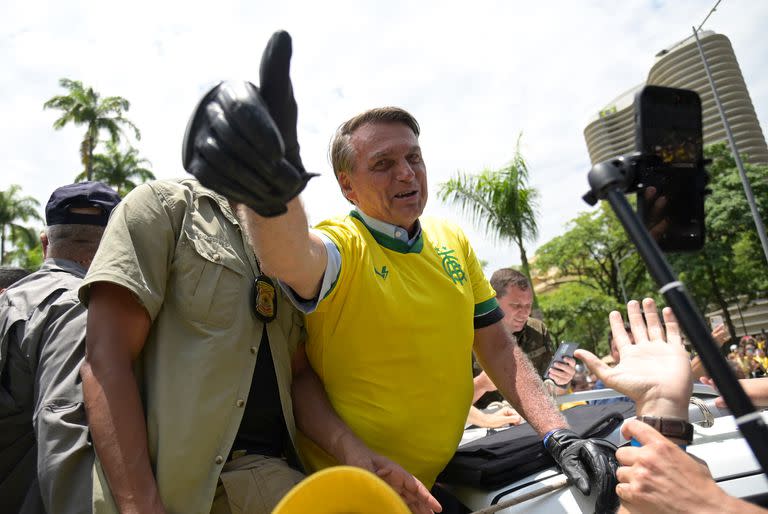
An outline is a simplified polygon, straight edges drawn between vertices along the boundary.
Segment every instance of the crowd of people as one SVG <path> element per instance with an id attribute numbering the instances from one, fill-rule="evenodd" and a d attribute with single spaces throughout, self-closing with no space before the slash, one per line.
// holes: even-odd
<path id="1" fill-rule="evenodd" d="M 664 511 L 666 500 L 642 466 L 693 465 L 676 444 L 690 444 L 688 432 L 669 432 L 665 427 L 685 428 L 693 373 L 671 310 L 663 309 L 664 329 L 652 300 L 627 305 L 632 343 L 618 312 L 608 317 L 620 360 L 613 368 L 585 350 L 575 354 L 607 385 L 635 400 L 640 422 L 627 423 L 623 431 L 644 446 L 618 449 L 605 440 L 577 435 L 551 399 L 569 390 L 576 373 L 576 359 L 566 358 L 549 368 L 554 349 L 545 325 L 530 317 L 532 288 L 521 273 L 500 269 L 488 281 L 469 242 L 458 225 L 421 216 L 428 198 L 426 166 L 419 143 L 420 127 L 414 116 L 399 107 L 372 108 L 342 123 L 331 141 L 331 161 L 342 195 L 354 206 L 350 213 L 310 228 L 298 196 L 313 176 L 303 168 L 296 131 L 297 109 L 289 74 L 292 41 L 286 32 L 277 32 L 267 45 L 260 67 L 260 84 L 223 82 L 207 93 L 193 113 L 183 143 L 183 165 L 196 179 L 156 181 L 139 186 L 122 200 L 104 184 L 89 182 L 58 187 L 47 204 L 43 268 L 13 283 L 0 297 L 0 505 L 14 513 L 269 513 L 309 474 L 338 465 L 358 467 L 381 478 L 414 514 L 469 512 L 436 478 L 456 449 L 475 401 L 494 388 L 542 439 L 543 446 L 580 494 L 594 496 L 597 512 L 630 511 Z M 642 366 L 651 357 L 658 365 Z"/>
<path id="2" fill-rule="evenodd" d="M 766 355 L 766 338 L 764 334 L 759 334 L 752 336 L 745 336 L 741 338 L 737 344 L 731 344 L 727 358 L 734 372 L 738 378 L 758 378 L 768 376 L 768 358 Z"/>

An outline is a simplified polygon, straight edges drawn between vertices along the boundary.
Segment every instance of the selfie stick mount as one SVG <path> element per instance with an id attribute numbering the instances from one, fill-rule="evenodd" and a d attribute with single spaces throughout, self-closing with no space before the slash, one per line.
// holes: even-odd
<path id="1" fill-rule="evenodd" d="M 768 429 L 760 412 L 756 411 L 751 401 L 739 384 L 737 379 L 712 337 L 705 323 L 683 285 L 676 277 L 659 247 L 644 226 L 625 197 L 626 193 L 636 190 L 636 177 L 641 167 L 656 158 L 634 153 L 601 162 L 595 165 L 587 175 L 591 190 L 582 198 L 592 206 L 599 200 L 607 200 L 645 263 L 660 292 L 672 308 L 684 333 L 688 336 L 734 417 L 735 421 L 763 470 L 768 470 Z"/>

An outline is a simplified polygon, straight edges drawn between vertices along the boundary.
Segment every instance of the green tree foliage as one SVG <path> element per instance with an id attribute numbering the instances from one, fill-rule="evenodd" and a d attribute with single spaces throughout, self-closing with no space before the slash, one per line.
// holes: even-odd
<path id="1" fill-rule="evenodd" d="M 608 332 L 608 313 L 612 310 L 622 310 L 622 305 L 616 299 L 579 282 L 571 282 L 563 284 L 553 291 L 545 294 L 540 295 L 540 305 L 544 318 L 547 322 L 547 326 L 555 341 L 571 341 L 579 343 L 580 347 L 587 349 L 598 355 L 602 355 L 608 353 L 608 342 L 606 336 Z"/>
<path id="2" fill-rule="evenodd" d="M 155 179 L 154 173 L 146 166 L 150 165 L 149 161 L 139 157 L 138 150 L 130 146 L 123 153 L 115 142 L 109 141 L 106 146 L 106 153 L 93 155 L 93 173 L 92 180 L 100 181 L 115 188 L 119 194 L 123 197 L 140 183 Z M 84 172 L 76 177 L 77 183 L 87 179 Z"/>
<path id="3" fill-rule="evenodd" d="M 678 254 L 670 256 L 670 262 L 677 271 L 702 312 L 714 305 L 723 310 L 727 327 L 734 333 L 734 324 L 727 310 L 728 303 L 748 300 L 768 290 L 768 268 L 745 195 L 735 162 L 728 148 L 723 142 L 706 148 L 706 155 L 714 162 L 709 166 L 711 194 L 705 200 L 706 228 L 706 243 L 701 251 L 688 254 Z M 768 166 L 744 164 L 763 221 L 768 214 Z"/>
<path id="4" fill-rule="evenodd" d="M 524 243 L 534 241 L 538 233 L 536 217 L 538 191 L 528 184 L 528 167 L 520 151 L 520 139 L 519 137 L 512 162 L 500 170 L 486 169 L 477 174 L 459 173 L 453 178 L 439 186 L 438 194 L 441 200 L 459 206 L 464 213 L 468 214 L 476 226 L 497 240 L 511 241 L 517 246 L 520 252 L 523 273 L 530 278 L 529 265 Z"/>
<path id="5" fill-rule="evenodd" d="M 92 181 L 93 161 L 93 154 L 98 143 L 101 131 L 105 130 L 109 133 L 111 141 L 116 143 L 119 139 L 123 127 L 131 128 L 136 138 L 140 140 L 140 133 L 138 129 L 131 121 L 124 117 L 124 113 L 128 111 L 130 107 L 129 101 L 119 96 L 111 96 L 103 98 L 93 88 L 83 86 L 82 82 L 63 78 L 59 82 L 60 86 L 67 90 L 67 94 L 53 97 L 44 103 L 44 109 L 55 109 L 63 111 L 62 115 L 54 122 L 53 127 L 58 130 L 70 124 L 79 125 L 85 125 L 86 129 L 80 148 L 81 159 L 87 179 Z"/>
<path id="6" fill-rule="evenodd" d="M 0 192 L 0 263 L 9 265 L 11 257 L 6 250 L 6 242 L 11 242 L 15 246 L 26 243 L 31 244 L 36 244 L 37 235 L 34 231 L 22 224 L 32 220 L 42 220 L 38 212 L 39 202 L 33 198 L 20 196 L 21 187 L 17 185 L 12 185 L 7 189 Z"/>
<path id="7" fill-rule="evenodd" d="M 42 246 L 39 239 L 40 230 L 36 230 L 32 228 L 26 228 L 16 233 L 11 239 L 14 248 L 5 253 L 6 260 L 4 264 L 16 265 L 32 271 L 38 270 L 43 261 L 43 255 Z"/>
<path id="8" fill-rule="evenodd" d="M 536 267 L 544 273 L 554 269 L 559 277 L 570 277 L 598 295 L 603 295 L 614 299 L 619 305 L 625 303 L 625 292 L 627 299 L 637 299 L 650 293 L 651 289 L 647 272 L 641 260 L 617 219 L 607 204 L 602 203 L 599 209 L 581 213 L 567 225 L 567 231 L 541 246 L 536 253 Z"/>

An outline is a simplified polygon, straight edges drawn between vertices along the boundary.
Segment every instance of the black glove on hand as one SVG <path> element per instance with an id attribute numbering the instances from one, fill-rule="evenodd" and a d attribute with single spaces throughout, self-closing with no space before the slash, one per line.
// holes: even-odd
<path id="1" fill-rule="evenodd" d="M 590 483 L 595 485 L 597 497 L 596 502 L 596 513 L 613 513 L 619 507 L 619 500 L 615 492 L 617 483 L 616 472 L 618 465 L 615 457 L 616 447 L 611 443 L 602 439 L 583 439 L 571 430 L 565 429 L 558 429 L 546 438 L 545 446 L 563 472 L 583 494 L 589 495 L 591 490 Z"/>
<path id="2" fill-rule="evenodd" d="M 302 191 L 309 179 L 316 175 L 306 173 L 298 156 L 298 144 L 296 138 L 296 106 L 288 73 L 290 58 L 290 37 L 285 32 L 275 34 L 266 49 L 264 60 L 271 64 L 266 68 L 282 71 L 282 76 L 276 72 L 268 73 L 270 93 L 282 107 L 273 109 L 280 114 L 280 126 L 276 124 L 257 87 L 248 82 L 222 82 L 209 91 L 198 104 L 186 129 L 182 151 L 183 167 L 203 184 L 233 201 L 246 204 L 262 216 L 276 216 L 286 212 L 288 202 Z M 286 130 L 293 155 L 287 160 L 281 129 L 289 123 L 291 105 L 293 127 Z M 285 52 L 285 39 L 288 45 Z"/>
<path id="3" fill-rule="evenodd" d="M 298 169 L 304 171 L 299 152 L 299 144 L 297 140 L 297 105 L 294 97 L 291 79 L 289 74 L 292 51 L 292 44 L 290 35 L 284 31 L 278 31 L 273 34 L 263 53 L 260 68 L 260 83 L 261 95 L 270 112 L 272 118 L 280 131 L 285 147 L 285 158 Z"/>

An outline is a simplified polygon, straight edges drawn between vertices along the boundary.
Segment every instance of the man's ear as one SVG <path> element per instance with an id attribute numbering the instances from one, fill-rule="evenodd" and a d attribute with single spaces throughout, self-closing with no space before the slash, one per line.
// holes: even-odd
<path id="1" fill-rule="evenodd" d="M 48 236 L 47 235 L 45 231 L 44 231 L 40 233 L 40 240 L 42 245 L 43 255 L 43 259 L 47 258 L 47 252 L 49 244 Z"/>
<path id="2" fill-rule="evenodd" d="M 351 179 L 348 172 L 342 171 L 337 174 L 337 180 L 341 189 L 342 193 L 348 201 L 356 205 L 356 194 L 353 188 Z"/>

